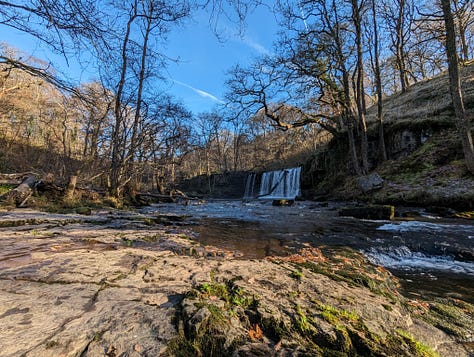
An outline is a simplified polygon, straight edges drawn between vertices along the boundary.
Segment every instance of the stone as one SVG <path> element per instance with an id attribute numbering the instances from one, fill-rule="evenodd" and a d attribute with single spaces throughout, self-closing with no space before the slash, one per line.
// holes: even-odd
<path id="1" fill-rule="evenodd" d="M 456 211 L 448 207 L 436 206 L 429 206 L 427 207 L 426 208 L 426 212 L 431 213 L 438 215 L 442 217 L 451 217 L 455 215 Z"/>
<path id="2" fill-rule="evenodd" d="M 358 178 L 358 182 L 359 186 L 363 192 L 364 193 L 366 193 L 374 191 L 382 188 L 384 183 L 384 182 L 383 178 L 377 173 L 375 172 L 371 174 L 366 176 L 362 176 Z"/>
<path id="3" fill-rule="evenodd" d="M 279 200 L 273 200 L 272 203 L 273 206 L 292 206 L 294 204 L 294 200 L 281 199 Z"/>
<path id="4" fill-rule="evenodd" d="M 349 216 L 360 219 L 379 220 L 392 220 L 395 215 L 395 207 L 391 205 L 369 205 L 371 206 L 354 207 L 344 208 L 339 211 L 339 216 Z"/>
<path id="5" fill-rule="evenodd" d="M 92 212 L 91 208 L 87 207 L 77 207 L 79 208 L 75 208 L 77 209 L 75 210 L 77 214 L 86 215 L 91 215 L 92 213 Z"/>

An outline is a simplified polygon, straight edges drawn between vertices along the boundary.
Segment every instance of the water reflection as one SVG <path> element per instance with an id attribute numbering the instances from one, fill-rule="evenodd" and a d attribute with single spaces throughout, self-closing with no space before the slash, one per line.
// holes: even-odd
<path id="1" fill-rule="evenodd" d="M 384 266 L 402 279 L 403 286 L 408 293 L 456 294 L 463 296 L 465 300 L 474 302 L 474 251 L 473 246 L 474 224 L 466 220 L 444 220 L 429 218 L 416 221 L 368 221 L 338 216 L 337 211 L 344 203 L 317 204 L 306 202 L 297 202 L 293 207 L 273 207 L 270 202 L 211 201 L 204 204 L 176 205 L 157 205 L 146 209 L 166 213 L 185 214 L 193 216 L 197 224 L 193 229 L 198 233 L 196 239 L 203 244 L 234 251 L 243 258 L 260 259 L 270 255 L 287 255 L 308 244 L 315 247 L 349 247 L 361 251 L 376 264 Z"/>

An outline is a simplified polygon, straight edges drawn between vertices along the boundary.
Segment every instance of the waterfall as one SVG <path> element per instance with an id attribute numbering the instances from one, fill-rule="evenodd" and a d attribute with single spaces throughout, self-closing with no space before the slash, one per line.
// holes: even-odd
<path id="1" fill-rule="evenodd" d="M 285 199 L 290 200 L 294 200 L 296 197 L 301 195 L 300 186 L 301 167 L 292 168 L 268 172 L 264 172 L 261 177 L 260 187 L 257 188 L 257 173 L 252 173 L 247 176 L 245 190 L 244 199 L 254 198 L 276 200 Z"/>
<path id="2" fill-rule="evenodd" d="M 256 197 L 255 190 L 255 185 L 257 177 L 257 174 L 255 173 L 251 173 L 247 176 L 246 180 L 245 187 L 244 199 L 252 199 Z"/>

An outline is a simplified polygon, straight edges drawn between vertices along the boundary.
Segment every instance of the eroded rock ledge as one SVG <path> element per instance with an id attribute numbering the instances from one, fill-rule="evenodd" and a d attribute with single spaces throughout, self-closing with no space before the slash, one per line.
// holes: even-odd
<path id="1" fill-rule="evenodd" d="M 361 255 L 352 251 L 325 251 L 309 248 L 291 256 L 257 260 L 234 259 L 232 252 L 223 252 L 211 247 L 202 247 L 192 239 L 192 232 L 185 226 L 165 226 L 153 217 L 129 212 L 99 212 L 87 217 L 76 215 L 52 215 L 31 211 L 1 212 L 0 222 L 11 222 L 0 227 L 0 350 L 3 356 L 164 356 L 223 355 L 248 356 L 328 355 L 425 356 L 438 354 L 444 356 L 469 356 L 473 351 L 473 306 L 458 300 L 430 301 L 407 300 L 398 293 L 397 282 L 388 272 L 367 262 Z"/>

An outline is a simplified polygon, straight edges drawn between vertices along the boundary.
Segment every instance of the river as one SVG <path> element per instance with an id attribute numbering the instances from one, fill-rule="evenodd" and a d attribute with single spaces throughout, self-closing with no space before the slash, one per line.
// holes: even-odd
<path id="1" fill-rule="evenodd" d="M 163 214 L 189 215 L 194 223 L 192 229 L 195 233 L 195 239 L 204 245 L 209 245 L 235 252 L 237 256 L 248 259 L 259 259 L 272 255 L 288 255 L 305 246 L 311 246 L 332 251 L 348 247 L 360 251 L 373 263 L 383 266 L 399 278 L 403 293 L 408 297 L 422 296 L 428 298 L 449 296 L 474 303 L 474 221 L 458 219 L 446 219 L 425 215 L 415 220 L 373 221 L 338 216 L 338 210 L 345 204 L 330 202 L 326 203 L 298 202 L 289 207 L 273 207 L 269 201 L 212 200 L 204 203 L 194 202 L 187 204 L 160 204 L 145 208 L 147 212 L 157 212 Z"/>

